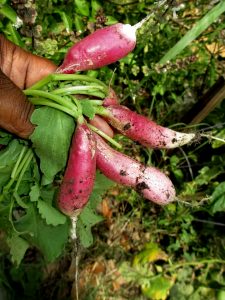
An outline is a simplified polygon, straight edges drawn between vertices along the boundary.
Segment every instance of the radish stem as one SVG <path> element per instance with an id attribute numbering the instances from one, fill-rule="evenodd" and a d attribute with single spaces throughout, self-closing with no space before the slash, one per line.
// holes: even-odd
<path id="1" fill-rule="evenodd" d="M 101 136 L 106 140 L 115 146 L 120 149 L 122 149 L 122 146 L 117 142 L 102 131 L 94 126 L 88 123 L 88 127 L 95 132 Z"/>
<path id="2" fill-rule="evenodd" d="M 51 74 L 47 76 L 41 80 L 36 83 L 32 86 L 25 90 L 34 90 L 39 89 L 50 82 L 51 81 L 53 80 L 53 74 Z"/>
<path id="3" fill-rule="evenodd" d="M 72 103 L 57 95 L 54 95 L 51 93 L 39 90 L 26 90 L 24 91 L 25 95 L 30 96 L 39 96 L 44 98 L 49 99 L 61 105 L 73 110 L 74 106 Z"/>
<path id="4" fill-rule="evenodd" d="M 79 81 L 96 83 L 101 86 L 102 86 L 106 89 L 108 89 L 107 85 L 102 82 L 99 80 L 90 76 L 85 75 L 69 74 L 58 74 L 54 73 L 49 75 L 43 79 L 39 81 L 35 84 L 26 90 L 36 90 L 40 89 L 51 81 Z"/>
<path id="5" fill-rule="evenodd" d="M 139 22 L 131 27 L 136 31 L 142 27 L 144 23 L 148 21 L 150 17 L 154 15 L 156 13 L 152 12 L 154 13 L 149 14 Z M 167 1 L 168 0 L 161 0 L 163 1 L 159 1 L 159 3 L 157 5 L 158 8 L 164 5 Z"/>
<path id="6" fill-rule="evenodd" d="M 79 121 L 83 120 L 82 121 L 81 123 L 82 123 L 84 119 L 82 114 L 83 112 L 82 111 L 82 107 L 78 100 L 74 97 L 71 97 L 74 99 L 72 101 L 74 102 L 77 108 L 78 120 Z M 82 120 L 81 118 L 82 116 Z"/>
<path id="7" fill-rule="evenodd" d="M 209 139 L 212 139 L 225 143 L 225 139 L 224 139 L 217 137 L 206 134 L 204 134 L 200 133 L 201 138 L 202 137 L 205 137 Z"/>
<path id="8" fill-rule="evenodd" d="M 24 146 L 21 151 L 16 163 L 13 169 L 11 174 L 11 178 L 15 178 L 16 176 L 17 170 L 20 163 L 27 148 L 28 147 Z"/>
<path id="9" fill-rule="evenodd" d="M 95 95 L 94 92 L 103 92 L 102 98 L 105 98 L 108 93 L 108 89 L 104 88 L 106 87 L 101 86 L 87 85 L 88 86 L 82 85 L 83 86 L 79 85 L 80 86 L 73 86 L 56 89 L 50 93 L 57 95 L 60 94 L 68 95 L 66 94 L 82 94 Z"/>
<path id="10" fill-rule="evenodd" d="M 27 146 L 24 146 L 23 149 L 22 149 L 16 164 L 11 174 L 11 178 L 7 185 L 3 188 L 3 194 L 7 193 L 7 192 L 12 185 L 17 180 L 15 191 L 18 189 L 20 182 L 33 156 L 33 154 L 32 149 L 28 149 Z M 0 200 L 0 202 L 2 198 L 1 196 Z M 17 179 L 18 177 L 18 181 Z"/>
<path id="11" fill-rule="evenodd" d="M 99 100 L 89 99 L 83 99 L 78 101 L 89 103 L 88 102 L 95 106 L 102 106 L 103 104 L 103 100 Z"/>
<path id="12" fill-rule="evenodd" d="M 110 113 L 109 112 L 105 107 L 99 106 L 97 107 L 96 108 L 96 114 L 107 117 L 107 115 L 108 117 Z"/>
<path id="13" fill-rule="evenodd" d="M 27 152 L 25 158 L 24 156 L 24 161 L 23 168 L 22 168 L 17 181 L 15 188 L 15 193 L 18 190 L 20 183 L 24 175 L 24 174 L 28 167 L 33 157 L 33 154 L 32 149 L 29 149 Z"/>
<path id="14" fill-rule="evenodd" d="M 50 100 L 38 98 L 29 98 L 29 100 L 32 104 L 37 105 L 42 105 L 47 106 L 60 110 L 77 119 L 78 115 L 76 110 L 75 109 L 75 105 L 73 109 L 73 110 L 67 108 L 63 106 L 56 103 L 50 101 Z"/>

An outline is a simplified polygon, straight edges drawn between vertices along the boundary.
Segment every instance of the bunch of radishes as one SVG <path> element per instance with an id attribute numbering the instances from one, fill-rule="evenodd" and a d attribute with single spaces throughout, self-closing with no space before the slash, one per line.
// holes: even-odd
<path id="1" fill-rule="evenodd" d="M 120 184 L 134 188 L 138 192 L 145 198 L 162 205 L 169 203 L 175 199 L 175 189 L 169 178 L 159 170 L 153 167 L 149 167 L 142 164 L 126 155 L 115 150 L 101 137 L 96 133 L 91 130 L 87 120 L 82 117 L 77 119 L 77 125 L 73 136 L 67 165 L 58 196 L 58 204 L 61 211 L 71 217 L 77 214 L 85 205 L 88 201 L 94 185 L 96 168 L 100 170 L 103 174 L 112 180 Z M 74 72 L 99 68 L 114 62 L 125 56 L 134 49 L 136 42 L 136 30 L 139 26 L 124 25 L 119 23 L 96 31 L 79 42 L 70 48 L 61 66 L 58 68 L 57 73 L 76 73 Z M 189 142 L 195 138 L 195 134 L 181 133 L 158 125 L 149 119 L 130 110 L 126 107 L 120 105 L 115 97 L 108 97 L 103 101 L 104 111 L 103 118 L 113 127 L 119 132 L 147 147 L 168 149 L 181 146 Z"/>

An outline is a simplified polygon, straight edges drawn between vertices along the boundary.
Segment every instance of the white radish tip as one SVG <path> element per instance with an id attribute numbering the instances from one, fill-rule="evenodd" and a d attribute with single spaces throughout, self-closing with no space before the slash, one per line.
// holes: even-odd
<path id="1" fill-rule="evenodd" d="M 192 141 L 196 138 L 196 134 L 194 133 L 188 133 L 176 132 L 174 136 L 169 138 L 166 143 L 166 149 L 171 149 L 184 146 Z"/>
<path id="2" fill-rule="evenodd" d="M 176 132 L 176 134 L 174 138 L 167 144 L 167 148 L 173 149 L 172 148 L 180 147 L 189 143 L 195 139 L 196 138 L 196 134 L 194 133 L 182 133 Z"/>
<path id="3" fill-rule="evenodd" d="M 132 41 L 136 42 L 136 30 L 134 27 L 129 24 L 121 24 L 124 25 L 120 27 L 119 30 L 122 35 L 122 36 L 126 37 L 129 41 Z"/>

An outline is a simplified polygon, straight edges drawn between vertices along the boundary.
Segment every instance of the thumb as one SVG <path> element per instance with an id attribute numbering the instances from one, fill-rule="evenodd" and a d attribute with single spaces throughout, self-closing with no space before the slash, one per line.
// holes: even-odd
<path id="1" fill-rule="evenodd" d="M 12 133 L 17 135 L 22 138 L 28 138 L 33 131 L 34 127 L 30 121 L 30 117 L 34 109 L 32 104 L 28 101 L 23 93 L 0 69 L 0 127 Z"/>

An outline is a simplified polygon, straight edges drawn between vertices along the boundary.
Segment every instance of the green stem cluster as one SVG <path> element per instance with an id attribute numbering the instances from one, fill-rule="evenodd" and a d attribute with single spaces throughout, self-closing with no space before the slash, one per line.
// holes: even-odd
<path id="1" fill-rule="evenodd" d="M 104 83 L 97 79 L 86 75 L 72 74 L 55 74 L 57 73 L 49 75 L 32 86 L 24 91 L 25 95 L 29 96 L 29 101 L 35 105 L 43 105 L 51 107 L 61 111 L 69 115 L 78 121 L 83 120 L 83 116 L 82 107 L 79 101 L 88 101 L 93 107 L 96 114 L 102 115 L 106 115 L 106 110 L 102 105 L 103 101 L 98 99 L 88 99 L 78 100 L 75 95 L 82 94 L 88 95 L 92 97 L 96 97 L 103 99 L 108 96 L 109 91 L 108 87 Z M 96 132 L 115 146 L 121 149 L 121 145 L 117 143 L 117 142 L 100 130 L 89 124 L 89 126 L 92 130 Z M 52 82 L 54 86 L 54 90 L 52 87 Z"/>
<path id="2" fill-rule="evenodd" d="M 64 112 L 68 114 L 76 119 L 82 114 L 82 110 L 79 104 L 74 95 L 79 94 L 83 94 L 93 96 L 97 95 L 101 98 L 105 98 L 108 94 L 108 87 L 104 83 L 97 79 L 86 75 L 68 74 L 51 74 L 46 77 L 38 82 L 28 89 L 24 90 L 25 95 L 30 96 L 29 100 L 35 105 L 46 105 L 55 108 Z M 59 87 L 52 89 L 47 86 L 53 82 L 56 82 Z M 93 100 L 93 106 L 98 105 L 100 100 Z M 63 87 L 60 86 L 60 83 L 63 83 Z M 81 86 L 81 82 L 86 83 Z"/>
<path id="3" fill-rule="evenodd" d="M 0 196 L 0 201 L 2 201 L 3 200 L 5 195 L 7 195 L 11 187 L 15 184 L 15 187 L 13 188 L 14 192 L 14 194 L 17 194 L 18 189 L 23 178 L 24 174 L 31 162 L 33 157 L 33 153 L 32 149 L 27 147 L 28 146 L 24 146 L 21 151 L 16 163 L 11 173 L 11 177 L 9 181 L 6 186 L 5 186 L 1 195 Z"/>
<path id="4" fill-rule="evenodd" d="M 48 84 L 48 83 L 56 81 L 67 81 L 72 82 L 70 81 L 77 82 L 75 81 L 82 82 L 95 83 L 96 85 L 101 86 L 104 90 L 107 95 L 108 91 L 108 87 L 101 81 L 97 79 L 90 76 L 85 75 L 71 74 L 59 74 L 53 73 L 55 74 L 51 74 L 39 81 L 28 89 L 26 90 L 38 90 L 42 88 Z"/>

